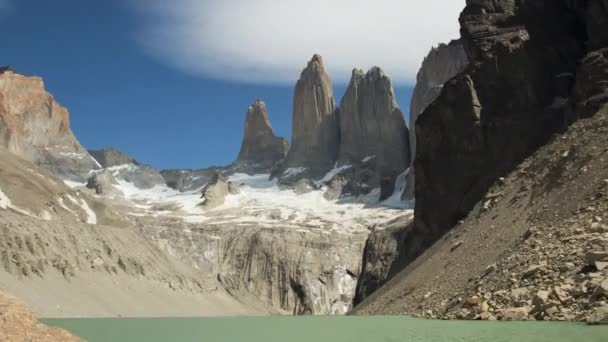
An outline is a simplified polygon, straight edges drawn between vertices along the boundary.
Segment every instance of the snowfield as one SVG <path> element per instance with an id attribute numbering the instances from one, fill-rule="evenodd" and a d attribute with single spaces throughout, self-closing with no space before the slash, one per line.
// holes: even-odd
<path id="1" fill-rule="evenodd" d="M 334 201 L 328 201 L 323 196 L 326 189 L 322 188 L 305 194 L 298 195 L 291 189 L 281 189 L 275 180 L 269 180 L 269 174 L 250 175 L 240 173 L 229 176 L 229 181 L 240 185 L 240 193 L 233 195 L 228 195 L 223 205 L 212 209 L 205 209 L 200 205 L 203 201 L 201 194 L 202 188 L 188 192 L 180 192 L 165 185 L 158 185 L 150 189 L 140 189 L 131 183 L 121 180 L 115 186 L 133 205 L 133 216 L 156 216 L 179 217 L 187 222 L 214 225 L 232 224 L 237 225 L 248 225 L 253 224 L 271 227 L 276 225 L 325 229 L 348 230 L 359 230 L 368 229 L 371 225 L 383 223 L 401 215 L 412 214 L 412 211 L 404 210 L 408 204 L 400 200 L 400 191 L 383 203 L 378 203 L 379 189 L 374 190 L 366 196 L 357 198 L 344 198 Z M 352 167 L 347 165 L 330 171 L 322 180 L 314 182 L 319 185 L 329 180 L 341 171 Z M 405 172 L 397 181 L 397 189 L 404 189 Z"/>

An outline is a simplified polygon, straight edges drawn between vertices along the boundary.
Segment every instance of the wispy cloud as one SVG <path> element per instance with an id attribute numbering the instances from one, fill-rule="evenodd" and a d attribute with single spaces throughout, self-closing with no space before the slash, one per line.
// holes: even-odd
<path id="1" fill-rule="evenodd" d="M 150 54 L 188 73 L 223 79 L 248 82 L 274 83 L 293 82 L 314 52 L 322 55 L 334 81 L 342 82 L 347 80 L 353 67 L 367 68 L 376 65 L 381 66 L 398 83 L 412 83 L 423 58 L 433 45 L 458 37 L 458 14 L 464 6 L 464 0 L 222 0 L 131 0 L 135 8 L 143 17 L 137 37 L 139 42 Z"/>

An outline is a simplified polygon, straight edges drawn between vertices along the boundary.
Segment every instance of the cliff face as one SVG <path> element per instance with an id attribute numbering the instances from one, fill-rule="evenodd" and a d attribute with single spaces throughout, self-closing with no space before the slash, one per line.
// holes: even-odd
<path id="1" fill-rule="evenodd" d="M 396 177 L 406 169 L 409 163 L 409 151 L 408 132 L 403 115 L 397 105 L 391 81 L 380 68 L 374 67 L 365 74 L 360 70 L 355 69 L 348 87 L 341 103 L 339 112 L 340 134 L 340 144 L 338 158 L 338 164 L 347 164 L 352 165 L 376 156 L 376 176 L 378 180 L 388 179 L 388 184 L 394 184 Z"/>
<path id="2" fill-rule="evenodd" d="M 339 141 L 339 133 L 336 109 L 331 82 L 325 70 L 322 59 L 319 55 L 314 55 L 302 73 L 295 87 L 293 103 L 293 115 L 292 144 L 282 169 L 287 170 L 291 168 L 305 168 L 307 176 L 314 177 L 320 176 L 332 168 L 337 156 Z"/>
<path id="3" fill-rule="evenodd" d="M 575 12 L 567 9 L 562 1 L 525 2 L 517 5 L 512 1 L 469 1 L 460 18 L 462 39 L 470 63 L 466 71 L 445 84 L 439 98 L 426 109 L 416 122 L 416 136 L 417 144 L 415 170 L 416 176 L 416 229 L 430 242 L 442 234 L 466 214 L 483 195 L 494 180 L 506 172 L 544 143 L 554 133 L 562 129 L 572 109 L 561 100 L 568 98 L 572 89 L 577 63 L 583 55 L 585 39 Z M 453 177 L 456 169 L 459 176 Z"/>
<path id="4" fill-rule="evenodd" d="M 57 103 L 53 98 L 44 88 L 41 78 L 23 76 L 10 71 L 4 71 L 0 76 L 0 144 L 12 152 L 24 158 L 48 169 L 62 177 L 82 181 L 89 170 L 99 167 L 77 140 L 71 132 L 68 111 Z"/>
<path id="5" fill-rule="evenodd" d="M 408 175 L 407 188 L 403 195 L 404 199 L 414 199 L 414 193 L 415 176 L 414 167 L 414 158 L 416 151 L 416 137 L 415 124 L 418 117 L 440 94 L 444 84 L 450 79 L 463 71 L 467 64 L 468 60 L 461 40 L 456 40 L 446 44 L 441 44 L 437 47 L 432 49 L 424 60 L 420 69 L 417 75 L 417 80 L 411 101 L 409 118 L 410 125 L 409 134 L 411 155 L 410 170 Z"/>
<path id="6" fill-rule="evenodd" d="M 245 122 L 244 136 L 239 155 L 236 163 L 257 165 L 260 169 L 269 169 L 281 160 L 285 158 L 289 149 L 289 145 L 285 139 L 274 135 L 268 116 L 266 104 L 258 98 L 248 109 Z"/>
<path id="7" fill-rule="evenodd" d="M 577 216 L 574 204 L 587 202 L 591 211 L 597 211 L 592 203 L 603 197 L 593 185 L 605 178 L 601 172 L 585 175 L 593 166 L 596 156 L 592 156 L 604 142 L 591 133 L 591 127 L 601 127 L 608 109 L 608 38 L 608 3 L 604 1 L 555 1 L 469 0 L 460 17 L 462 42 L 469 62 L 465 69 L 445 84 L 438 97 L 416 120 L 415 196 L 416 200 L 414 226 L 404 226 L 393 237 L 399 240 L 397 257 L 389 263 L 403 271 L 400 276 L 367 301 L 372 312 L 418 312 L 420 308 L 447 311 L 463 305 L 456 302 L 466 287 L 476 287 L 478 292 L 487 275 L 497 268 L 489 264 L 498 260 L 513 270 L 522 277 L 515 282 L 525 284 L 528 276 L 522 266 L 531 267 L 546 255 L 551 255 L 547 263 L 558 258 L 563 244 L 574 262 L 584 258 L 582 245 L 597 245 L 594 233 L 584 234 L 575 242 L 554 237 L 575 234 L 565 220 L 585 226 L 591 221 Z M 554 264 L 539 274 L 538 285 L 548 279 L 569 277 L 568 268 Z M 547 305 L 526 312 L 541 318 L 556 314 Z M 562 137 L 550 140 L 556 133 L 563 133 L 575 120 L 594 116 L 595 122 L 578 122 Z M 576 269 L 590 280 L 597 276 L 581 263 Z M 506 178 L 524 160 L 548 142 L 529 162 Z M 389 308 L 381 308 L 398 294 L 405 298 Z M 493 299 L 496 310 L 511 300 Z M 548 246 L 543 252 L 530 252 L 536 246 Z M 522 240 L 527 242 L 531 233 L 539 236 L 522 247 Z M 498 184 L 495 190 L 486 195 L 493 183 Z M 547 237 L 546 245 L 538 242 L 543 236 Z M 501 286 L 513 280 L 501 279 Z M 593 144 L 588 152 L 580 149 Z M 512 250 L 520 250 L 521 254 L 516 256 Z M 482 262 L 470 255 L 479 255 Z M 450 231 L 462 219 L 462 223 Z"/>

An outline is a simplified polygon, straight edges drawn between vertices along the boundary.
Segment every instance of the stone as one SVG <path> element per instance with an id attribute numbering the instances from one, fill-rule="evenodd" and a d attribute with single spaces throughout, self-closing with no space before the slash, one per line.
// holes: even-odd
<path id="1" fill-rule="evenodd" d="M 480 304 L 481 304 L 482 300 L 479 296 L 475 295 L 470 297 L 465 298 L 465 303 L 470 306 L 476 306 Z"/>
<path id="2" fill-rule="evenodd" d="M 516 308 L 511 308 L 503 309 L 501 312 L 501 320 L 508 321 L 523 321 L 528 319 L 531 308 L 527 307 L 520 307 Z"/>
<path id="3" fill-rule="evenodd" d="M 605 304 L 601 306 L 594 309 L 589 315 L 586 320 L 588 324 L 608 324 L 608 305 L 606 304 Z"/>
<path id="4" fill-rule="evenodd" d="M 202 197 L 204 200 L 202 204 L 205 208 L 210 209 L 216 208 L 224 203 L 226 197 L 229 193 L 228 184 L 227 180 L 220 174 L 216 174 L 215 179 L 205 186 L 202 190 Z"/>
<path id="5" fill-rule="evenodd" d="M 311 180 L 307 179 L 300 179 L 295 183 L 294 188 L 294 192 L 299 195 L 305 194 L 315 190 L 315 185 Z"/>
<path id="6" fill-rule="evenodd" d="M 523 273 L 523 277 L 530 277 L 537 274 L 538 272 L 544 268 L 543 265 L 530 265 Z"/>
<path id="7" fill-rule="evenodd" d="M 491 313 L 487 312 L 482 312 L 479 316 L 480 320 L 490 321 L 494 321 L 497 320 L 495 316 Z"/>
<path id="8" fill-rule="evenodd" d="M 289 149 L 289 143 L 283 138 L 275 136 L 268 115 L 267 105 L 261 99 L 257 99 L 247 110 L 245 122 L 244 135 L 239 154 L 236 163 L 239 164 L 251 164 L 255 172 L 267 172 L 276 164 L 285 158 Z"/>
<path id="9" fill-rule="evenodd" d="M 550 292 L 545 290 L 541 290 L 537 292 L 532 301 L 532 303 L 535 307 L 539 308 L 543 308 L 544 306 L 548 304 Z"/>
<path id="10" fill-rule="evenodd" d="M 409 133 L 402 113 L 397 104 L 390 78 L 378 67 L 373 67 L 366 73 L 357 69 L 353 70 L 351 79 L 340 105 L 339 112 L 340 143 L 338 157 L 338 165 L 352 165 L 372 156 L 376 156 L 376 185 L 381 180 L 387 179 L 392 188 L 388 193 L 392 194 L 395 181 L 398 175 L 404 172 L 409 164 Z M 378 186 L 372 184 L 372 188 Z"/>
<path id="11" fill-rule="evenodd" d="M 608 298 L 608 277 L 604 279 L 603 279 L 596 288 L 594 294 L 597 296 L 606 296 L 604 297 Z"/>
<path id="12" fill-rule="evenodd" d="M 303 177 L 317 178 L 332 168 L 336 160 L 339 146 L 339 131 L 338 120 L 331 82 L 324 66 L 321 56 L 315 54 L 302 72 L 296 84 L 294 92 L 292 130 L 292 144 L 284 163 L 274 175 L 281 176 L 286 169 L 306 167 L 306 172 Z"/>
<path id="13" fill-rule="evenodd" d="M 232 182 L 227 182 L 228 189 L 228 193 L 232 195 L 235 195 L 240 193 L 240 188 L 239 184 Z"/>
<path id="14" fill-rule="evenodd" d="M 566 290 L 562 287 L 557 286 L 553 288 L 553 293 L 556 298 L 564 305 L 569 304 L 572 300 L 572 298 Z"/>
<path id="15" fill-rule="evenodd" d="M 417 74 L 417 79 L 410 105 L 409 121 L 410 125 L 409 133 L 411 155 L 410 162 L 410 171 L 408 175 L 407 186 L 402 198 L 413 199 L 415 186 L 414 158 L 416 149 L 416 123 L 417 119 L 424 111 L 440 94 L 444 84 L 450 79 L 463 71 L 468 63 L 468 59 L 464 49 L 462 40 L 455 40 L 447 44 L 440 44 L 436 47 L 433 47 L 429 53 L 425 58 Z"/>
<path id="16" fill-rule="evenodd" d="M 589 265 L 593 265 L 596 262 L 604 262 L 608 261 L 608 251 L 591 251 L 586 253 L 585 258 L 585 259 Z"/>
<path id="17" fill-rule="evenodd" d="M 514 300 L 519 300 L 528 296 L 529 294 L 529 290 L 526 288 L 515 288 L 511 290 L 511 298 Z"/>

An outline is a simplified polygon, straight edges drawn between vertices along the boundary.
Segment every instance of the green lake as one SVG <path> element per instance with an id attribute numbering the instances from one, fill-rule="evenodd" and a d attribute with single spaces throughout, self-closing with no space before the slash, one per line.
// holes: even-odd
<path id="1" fill-rule="evenodd" d="M 581 324 L 554 322 L 492 322 L 470 321 L 436 321 L 415 319 L 401 316 L 383 317 L 348 317 L 291 317 L 237 318 L 155 318 L 77 319 L 41 319 L 44 324 L 61 327 L 91 342 L 199 342 L 203 341 L 218 342 L 233 342 L 237 341 L 258 342 L 318 342 L 322 341 L 339 342 L 377 341 L 388 342 L 406 341 L 417 342 L 464 341 L 469 342 L 486 341 L 499 342 L 504 341 L 529 342 L 608 342 L 608 326 L 588 326 Z"/>

